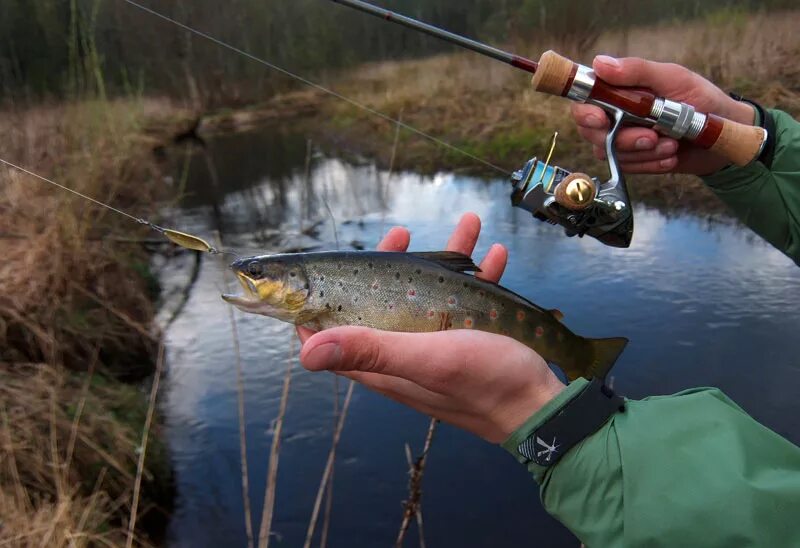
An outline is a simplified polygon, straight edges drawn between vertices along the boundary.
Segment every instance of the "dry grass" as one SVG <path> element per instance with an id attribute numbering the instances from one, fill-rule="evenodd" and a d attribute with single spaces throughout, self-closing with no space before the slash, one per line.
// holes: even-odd
<path id="1" fill-rule="evenodd" d="M 0 406 L 3 449 L 0 458 L 0 545 L 31 546 L 115 545 L 124 544 L 146 402 L 137 388 L 117 382 L 116 378 L 140 378 L 152 372 L 158 335 L 150 330 L 157 288 L 147 274 L 148 256 L 140 246 L 114 243 L 109 237 L 147 235 L 141 226 L 17 171 L 0 166 L 0 352 Z M 177 113 L 167 103 L 156 101 L 89 102 L 11 110 L 0 115 L 0 157 L 137 215 L 149 216 L 160 192 L 158 170 L 151 151 L 174 121 Z M 169 473 L 161 444 L 155 441 L 148 455 L 148 468 L 144 469 L 139 523 L 152 524 L 154 499 L 169 499 Z M 146 543 L 137 532 L 136 545 Z"/>
<path id="2" fill-rule="evenodd" d="M 592 157 L 590 147 L 579 138 L 569 115 L 569 101 L 533 93 L 527 77 L 499 63 L 483 60 L 470 53 L 458 53 L 417 60 L 378 63 L 362 66 L 341 77 L 333 88 L 371 107 L 396 118 L 402 111 L 404 121 L 508 170 L 518 169 L 529 156 L 544 154 L 553 131 L 558 130 L 560 137 L 554 160 L 565 167 L 605 176 L 605 165 Z M 658 60 L 678 62 L 698 71 L 719 84 L 796 115 L 800 112 L 800 40 L 800 11 L 765 14 L 717 13 L 702 20 L 603 34 L 592 49 L 574 57 L 587 64 L 598 51 L 620 56 L 635 55 Z M 329 144 L 372 156 L 389 165 L 394 125 L 333 99 L 327 99 L 310 125 Z M 717 211 L 722 207 L 695 177 L 680 177 L 677 185 L 663 185 L 663 178 L 634 178 L 633 198 L 665 207 Z M 404 131 L 395 164 L 397 168 L 430 171 L 450 169 L 484 172 L 486 167 Z M 508 45 L 511 50 L 537 58 L 542 51 L 558 45 L 537 43 Z"/>
<path id="3" fill-rule="evenodd" d="M 82 370 L 94 348 L 101 348 L 101 358 L 129 356 L 115 362 L 118 374 L 136 376 L 136 366 L 146 361 L 151 371 L 155 339 L 145 329 L 132 329 L 134 325 L 147 326 L 154 313 L 152 302 L 156 287 L 147 276 L 147 257 L 141 247 L 108 243 L 107 237 L 146 235 L 145 229 L 130 221 L 3 165 L 0 169 L 0 251 L 4 259 L 0 265 L 0 358 L 9 361 L 42 361 L 53 364 L 60 363 Z M 155 140 L 145 136 L 145 121 L 158 117 L 159 103 L 92 102 L 7 112 L 0 116 L 0 157 L 137 215 L 149 216 L 158 193 L 160 179 L 150 151 Z"/>
<path id="4" fill-rule="evenodd" d="M 40 364 L 1 364 L 0 369 L 0 440 L 2 444 L 0 455 L 0 545 L 23 546 L 53 546 L 122 545 L 125 539 L 124 519 L 130 512 L 131 492 L 135 475 L 141 423 L 145 408 L 141 394 L 134 388 L 106 381 L 102 376 L 78 376 L 61 368 L 45 367 Z M 144 468 L 144 480 L 148 485 L 157 477 L 164 477 L 164 471 Z M 140 513 L 145 515 L 154 511 L 150 501 Z M 150 454 L 164 450 L 159 444 Z M 148 462 L 164 462 L 162 456 Z M 141 537 L 136 544 L 147 544 Z"/>

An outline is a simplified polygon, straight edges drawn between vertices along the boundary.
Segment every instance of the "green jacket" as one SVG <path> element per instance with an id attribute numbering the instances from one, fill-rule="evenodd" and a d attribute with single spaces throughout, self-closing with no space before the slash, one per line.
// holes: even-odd
<path id="1" fill-rule="evenodd" d="M 800 449 L 755 421 L 716 388 L 702 388 L 627 403 L 625 412 L 614 415 L 600 429 L 567 452 L 558 463 L 548 469 L 537 466 L 516 451 L 519 444 L 580 391 L 589 382 L 580 378 L 533 416 L 502 445 L 528 468 L 539 485 L 544 508 L 568 527 L 587 547 L 676 546 L 726 547 L 753 546 L 800 546 Z M 777 126 L 777 146 L 771 171 L 759 163 L 743 168 L 728 167 L 704 180 L 748 226 L 800 264 L 800 124 L 784 113 L 772 110 Z"/>
<path id="2" fill-rule="evenodd" d="M 758 161 L 745 168 L 728 167 L 704 179 L 705 183 L 729 206 L 738 218 L 766 240 L 800 265 L 800 123 L 784 112 L 771 110 L 776 126 L 776 146 L 771 170 Z"/>

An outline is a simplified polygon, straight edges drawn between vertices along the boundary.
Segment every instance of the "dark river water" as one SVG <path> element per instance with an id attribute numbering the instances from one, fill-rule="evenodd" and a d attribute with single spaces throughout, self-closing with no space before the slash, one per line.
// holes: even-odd
<path id="1" fill-rule="evenodd" d="M 525 212 L 510 207 L 507 184 L 446 173 L 431 177 L 407 173 L 386 174 L 367 162 L 353 163 L 314 151 L 307 179 L 305 136 L 266 130 L 210 142 L 214 180 L 202 155 L 191 157 L 185 177 L 176 174 L 175 184 L 185 183 L 186 199 L 172 213 L 176 225 L 207 235 L 218 229 L 226 246 L 251 254 L 297 248 L 335 249 L 335 237 L 323 200 L 334 213 L 342 249 L 357 245 L 373 248 L 383 232 L 396 223 L 412 229 L 412 250 L 440 250 L 461 213 L 475 211 L 485 226 L 476 253 L 480 256 L 495 241 L 510 249 L 510 262 L 502 284 L 545 307 L 563 310 L 568 327 L 585 336 L 627 336 L 631 341 L 612 373 L 616 390 L 634 399 L 708 384 L 721 388 L 759 421 L 800 444 L 800 335 L 800 271 L 791 261 L 741 227 L 637 208 L 634 244 L 627 250 L 611 249 L 593 240 L 564 237 L 559 228 L 541 224 Z M 184 307 L 167 330 L 169 369 L 161 399 L 179 494 L 169 531 L 170 546 L 246 546 L 241 480 L 235 354 L 228 309 L 220 297 L 225 287 L 223 264 L 218 257 L 204 256 Z M 291 327 L 270 318 L 236 313 L 243 373 L 250 497 L 256 535 L 261 521 L 269 453 L 288 359 L 295 359 L 280 452 L 272 546 L 302 546 L 332 436 L 334 396 L 332 375 L 306 373 L 295 360 L 299 346 Z M 431 450 L 423 485 L 424 526 L 428 546 L 578 546 L 568 531 L 543 511 L 535 482 L 506 452 L 453 427 L 441 425 Z M 405 443 L 420 451 L 428 422 L 426 417 L 357 386 L 337 454 L 328 546 L 391 546 L 395 540 L 407 491 Z M 194 256 L 186 253 L 159 265 L 167 296 L 163 314 L 167 318 L 192 273 Z M 414 525 L 405 545 L 418 545 Z M 318 221 L 316 236 L 300 232 Z"/>

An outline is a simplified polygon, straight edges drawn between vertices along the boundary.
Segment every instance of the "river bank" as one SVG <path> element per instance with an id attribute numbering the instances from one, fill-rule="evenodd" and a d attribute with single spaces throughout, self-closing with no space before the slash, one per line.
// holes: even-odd
<path id="1" fill-rule="evenodd" d="M 4 166 L 0 170 L 0 243 L 4 260 L 0 266 L 0 423 L 3 449 L 0 461 L 0 544 L 61 546 L 125 543 L 132 506 L 138 506 L 134 544 L 146 545 L 154 541 L 163 529 L 172 499 L 171 472 L 157 417 L 147 444 L 138 503 L 132 499 L 148 406 L 147 392 L 141 382 L 154 374 L 161 334 L 153 324 L 159 287 L 149 270 L 149 254 L 139 242 L 152 236 L 144 227 L 51 186 L 31 176 Z M 0 117 L 0 157 L 135 215 L 152 218 L 155 204 L 176 195 L 166 182 L 152 150 L 184 129 L 191 119 L 186 112 L 164 101 L 134 100 L 90 101 L 9 110 Z"/>
<path id="2" fill-rule="evenodd" d="M 560 132 L 553 163 L 606 178 L 607 165 L 593 157 L 590 146 L 579 137 L 569 114 L 569 101 L 533 93 L 526 75 L 470 53 L 456 53 L 421 59 L 367 64 L 323 82 L 340 94 L 434 136 L 508 171 L 519 169 L 530 156 L 545 156 L 554 131 Z M 800 38 L 794 30 L 800 22 L 800 11 L 752 14 L 724 10 L 695 21 L 666 24 L 604 34 L 590 50 L 619 56 L 632 55 L 680 63 L 701 73 L 725 89 L 729 89 L 795 115 L 800 115 Z M 316 90 L 305 90 L 272 98 L 265 104 L 209 114 L 200 126 L 200 132 L 248 130 L 262 121 L 284 121 L 311 134 L 319 145 L 376 160 L 383 167 L 427 173 L 445 170 L 493 176 L 504 176 L 469 157 L 432 142 L 379 117 Z M 630 176 L 633 200 L 668 212 L 689 211 L 700 214 L 724 214 L 727 210 L 695 176 Z M 556 45 L 549 43 L 508 44 L 510 50 L 537 58 L 541 52 Z M 576 60 L 590 65 L 592 56 L 589 52 L 569 54 Z"/>

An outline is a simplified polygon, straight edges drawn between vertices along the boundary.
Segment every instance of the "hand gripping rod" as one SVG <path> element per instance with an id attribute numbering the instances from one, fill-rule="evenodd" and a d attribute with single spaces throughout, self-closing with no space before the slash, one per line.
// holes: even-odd
<path id="1" fill-rule="evenodd" d="M 596 104 L 607 110 L 622 110 L 626 115 L 626 122 L 654 128 L 673 138 L 687 140 L 700 147 L 717 153 L 738 166 L 748 165 L 759 156 L 767 140 L 767 132 L 762 128 L 743 124 L 714 115 L 700 112 L 690 105 L 657 96 L 650 90 L 619 87 L 611 85 L 596 77 L 591 68 L 577 63 L 552 51 L 546 51 L 537 62 L 493 47 L 360 0 L 330 0 L 338 3 L 439 38 L 534 74 L 532 84 L 536 91 L 568 98 L 578 102 Z"/>

